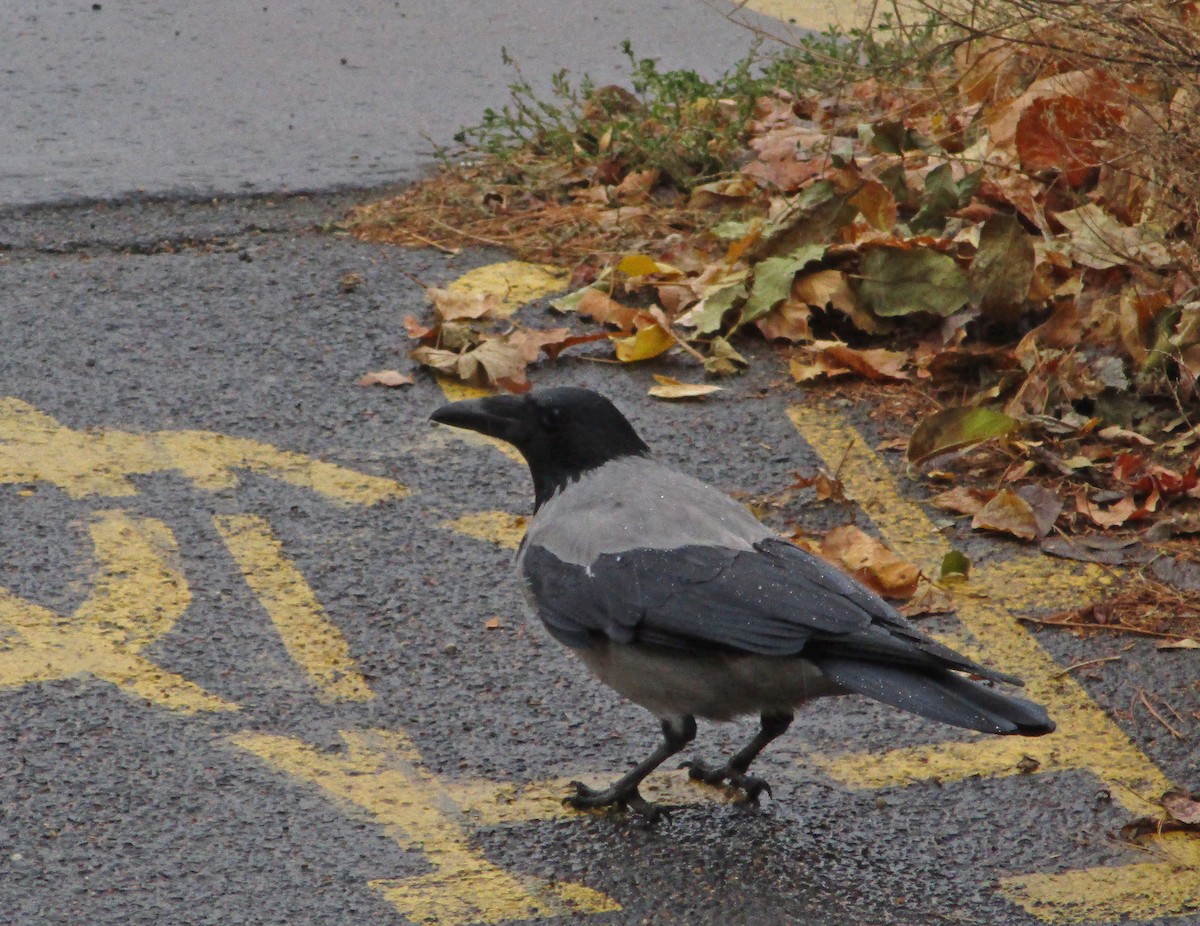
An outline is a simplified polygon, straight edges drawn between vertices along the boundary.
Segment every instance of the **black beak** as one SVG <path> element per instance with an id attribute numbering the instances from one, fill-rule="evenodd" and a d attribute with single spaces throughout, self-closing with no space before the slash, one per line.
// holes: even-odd
<path id="1" fill-rule="evenodd" d="M 530 415 L 529 403 L 525 398 L 513 395 L 497 395 L 484 398 L 454 402 L 438 408 L 431 416 L 431 421 L 459 428 L 475 431 L 519 446 L 528 435 Z"/>

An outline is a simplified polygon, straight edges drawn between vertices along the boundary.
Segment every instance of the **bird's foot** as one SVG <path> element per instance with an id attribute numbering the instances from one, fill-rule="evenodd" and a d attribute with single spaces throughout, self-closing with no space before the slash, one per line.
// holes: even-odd
<path id="1" fill-rule="evenodd" d="M 714 767 L 698 761 L 690 760 L 681 764 L 680 768 L 688 768 L 689 778 L 712 785 L 720 785 L 727 782 L 729 786 L 743 791 L 748 801 L 756 803 L 763 792 L 773 796 L 768 782 L 760 777 L 748 775 L 744 772 L 733 768 L 729 764 Z"/>
<path id="2" fill-rule="evenodd" d="M 636 785 L 632 787 L 622 787 L 615 785 L 599 790 L 591 788 L 579 781 L 573 781 L 569 784 L 576 792 L 564 799 L 563 804 L 579 810 L 613 807 L 634 811 L 651 823 L 668 816 L 668 812 L 660 806 L 647 801 L 641 795 Z"/>

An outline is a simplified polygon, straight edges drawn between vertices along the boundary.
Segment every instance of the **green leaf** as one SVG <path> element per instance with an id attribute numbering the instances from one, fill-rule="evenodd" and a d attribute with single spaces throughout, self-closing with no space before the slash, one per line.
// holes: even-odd
<path id="1" fill-rule="evenodd" d="M 763 316 L 789 295 L 795 275 L 810 263 L 822 259 L 826 249 L 825 244 L 805 244 L 785 256 L 767 258 L 754 265 L 754 279 L 750 293 L 742 309 L 740 324 L 747 324 Z"/>
<path id="2" fill-rule="evenodd" d="M 862 303 L 877 315 L 885 317 L 900 316 L 920 312 L 926 312 L 944 317 L 952 314 L 968 301 L 970 294 L 966 275 L 953 258 L 935 251 L 924 249 L 877 248 L 868 252 L 862 260 L 858 294 Z"/>
<path id="3" fill-rule="evenodd" d="M 958 199 L 958 207 L 961 208 L 967 205 L 974 197 L 980 185 L 983 178 L 983 169 L 980 168 L 967 175 L 957 183 Z"/>
<path id="4" fill-rule="evenodd" d="M 940 580 L 945 580 L 952 577 L 965 578 L 969 575 L 970 561 L 966 555 L 957 550 L 950 550 L 943 558 L 940 568 Z"/>
<path id="5" fill-rule="evenodd" d="M 1018 426 L 1017 420 L 1001 412 L 985 407 L 951 407 L 935 413 L 918 423 L 910 438 L 906 455 L 910 463 L 919 464 L 936 456 L 1007 434 Z"/>
<path id="6" fill-rule="evenodd" d="M 700 304 L 689 313 L 690 324 L 695 325 L 697 334 L 709 334 L 719 330 L 724 316 L 735 304 L 746 296 L 747 285 L 744 279 L 737 282 L 711 290 L 702 300 Z"/>
<path id="7" fill-rule="evenodd" d="M 579 303 L 583 298 L 586 293 L 594 287 L 589 285 L 550 301 L 550 306 L 559 312 L 564 313 L 568 313 L 576 311 Z"/>
<path id="8" fill-rule="evenodd" d="M 703 361 L 706 372 L 717 375 L 732 375 L 740 371 L 740 367 L 747 367 L 747 362 L 743 356 L 739 354 L 724 337 L 716 337 L 709 343 L 710 356 Z"/>
<path id="9" fill-rule="evenodd" d="M 721 239 L 737 241 L 742 239 L 753 230 L 756 223 L 761 220 L 753 219 L 744 221 L 732 220 L 720 223 L 711 229 L 712 234 Z"/>
<path id="10" fill-rule="evenodd" d="M 969 280 L 972 302 L 978 305 L 983 317 L 1004 321 L 1014 321 L 1022 314 L 1034 271 L 1036 257 L 1033 241 L 1015 216 L 996 214 L 987 219 L 981 228 L 979 247 L 970 267 Z"/>
<path id="11" fill-rule="evenodd" d="M 953 169 L 949 163 L 944 163 L 930 172 L 925 179 L 925 190 L 918 213 L 912 218 L 910 225 L 915 230 L 923 230 L 940 229 L 944 227 L 947 213 L 959 208 L 959 195 L 958 188 L 953 178 Z"/>
<path id="12" fill-rule="evenodd" d="M 760 260 L 767 257 L 788 254 L 807 244 L 826 244 L 835 238 L 837 232 L 853 220 L 858 210 L 849 204 L 847 196 L 838 192 L 831 182 L 823 180 L 814 183 L 791 201 L 788 208 L 764 226 L 760 240 L 752 247 L 751 260 Z"/>

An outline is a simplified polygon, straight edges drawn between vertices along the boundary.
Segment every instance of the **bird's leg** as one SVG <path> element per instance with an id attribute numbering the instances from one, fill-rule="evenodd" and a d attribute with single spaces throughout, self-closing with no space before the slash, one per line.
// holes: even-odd
<path id="1" fill-rule="evenodd" d="M 771 793 L 769 785 L 764 779 L 746 774 L 750 765 L 766 746 L 789 728 L 794 716 L 791 712 L 781 713 L 764 712 L 761 716 L 761 727 L 753 739 L 722 766 L 709 766 L 696 761 L 685 762 L 681 767 L 688 768 L 690 778 L 714 785 L 727 782 L 734 787 L 742 789 L 750 800 L 756 800 L 763 791 Z"/>
<path id="2" fill-rule="evenodd" d="M 565 803 L 577 809 L 588 809 L 612 806 L 627 807 L 642 815 L 652 822 L 660 817 L 663 812 L 659 807 L 643 799 L 638 789 L 641 782 L 662 763 L 685 748 L 696 736 L 697 729 L 694 716 L 679 717 L 662 720 L 664 741 L 655 751 L 632 770 L 605 789 L 595 790 L 577 781 L 570 782 L 576 793 L 565 799 Z"/>

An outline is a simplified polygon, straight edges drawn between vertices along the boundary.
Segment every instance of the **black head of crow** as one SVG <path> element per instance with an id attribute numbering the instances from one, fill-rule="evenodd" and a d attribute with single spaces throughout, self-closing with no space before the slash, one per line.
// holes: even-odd
<path id="1" fill-rule="evenodd" d="M 741 505 L 714 489 L 653 459 L 633 428 L 609 400 L 584 388 L 559 388 L 452 403 L 435 411 L 434 421 L 487 434 L 513 444 L 528 461 L 536 492 L 535 512 L 517 557 L 517 568 L 533 607 L 552 635 L 568 647 L 607 685 L 654 713 L 661 721 L 665 742 L 644 761 L 605 790 L 594 790 L 577 783 L 569 802 L 576 807 L 627 806 L 653 818 L 660 812 L 638 794 L 641 780 L 695 738 L 697 717 L 721 721 L 749 714 L 760 714 L 761 728 L 752 741 L 721 765 L 687 762 L 692 777 L 714 784 L 727 782 L 755 799 L 768 786 L 746 771 L 760 751 L 790 726 L 796 706 L 826 695 L 857 693 L 932 719 L 980 732 L 1037 736 L 1055 729 L 1044 708 L 967 677 L 1020 685 L 1020 680 L 980 665 L 920 632 L 881 598 L 824 561 L 771 533 Z"/>

